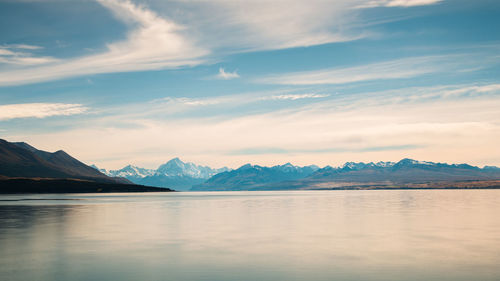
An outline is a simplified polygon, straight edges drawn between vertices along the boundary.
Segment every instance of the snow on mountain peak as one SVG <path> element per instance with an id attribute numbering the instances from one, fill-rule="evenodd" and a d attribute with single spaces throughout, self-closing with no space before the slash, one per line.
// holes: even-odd
<path id="1" fill-rule="evenodd" d="M 436 163 L 432 162 L 424 161 L 420 161 L 408 158 L 407 158 L 401 160 L 397 163 L 395 165 L 401 166 L 406 165 L 436 165 Z"/>
<path id="2" fill-rule="evenodd" d="M 380 167 L 391 167 L 395 165 L 395 162 L 389 162 L 391 161 L 383 162 L 385 161 L 380 161 L 376 163 L 375 166 Z"/>
<path id="3" fill-rule="evenodd" d="M 209 167 L 197 165 L 193 163 L 189 162 L 184 162 L 177 157 L 170 160 L 161 166 L 156 170 L 155 175 L 159 175 L 173 177 L 183 177 L 185 176 L 195 178 L 207 179 L 216 174 L 228 170 L 227 168 L 213 169 Z"/>
<path id="4" fill-rule="evenodd" d="M 107 172 L 108 177 L 109 176 L 116 177 L 124 177 L 141 178 L 152 175 L 154 170 L 137 167 L 129 164 L 123 168 L 118 170 L 111 170 Z"/>

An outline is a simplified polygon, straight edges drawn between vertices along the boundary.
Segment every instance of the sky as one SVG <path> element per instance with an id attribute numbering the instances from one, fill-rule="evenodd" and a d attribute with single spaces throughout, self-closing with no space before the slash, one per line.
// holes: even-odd
<path id="1" fill-rule="evenodd" d="M 336 166 L 348 161 L 397 161 L 406 157 L 426 161 L 500 166 L 500 2 L 493 0 L 464 1 L 460 0 L 278 0 L 274 1 L 176 0 L 0 0 L 0 137 L 9 141 L 25 141 L 42 150 L 53 151 L 62 149 L 83 162 L 108 169 L 117 169 L 129 164 L 153 169 L 174 157 L 204 165 L 235 168 L 244 164 L 275 165 L 290 162 L 297 165 Z"/>

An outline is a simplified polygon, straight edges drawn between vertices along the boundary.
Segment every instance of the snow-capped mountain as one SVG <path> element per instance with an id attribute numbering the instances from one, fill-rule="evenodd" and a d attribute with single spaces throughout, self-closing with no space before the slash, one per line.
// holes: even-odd
<path id="1" fill-rule="evenodd" d="M 349 186 L 355 183 L 362 186 L 370 185 L 383 186 L 403 186 L 409 184 L 418 184 L 447 181 L 451 183 L 459 181 L 500 180 L 500 168 L 491 166 L 481 168 L 465 164 L 449 164 L 415 160 L 406 158 L 396 162 L 349 162 L 337 167 L 327 166 L 321 169 L 315 165 L 300 167 L 288 163 L 271 167 L 246 164 L 235 170 L 231 170 L 227 168 L 215 169 L 190 163 L 186 163 L 175 157 L 155 170 L 141 168 L 129 165 L 119 170 L 106 171 L 93 166 L 95 168 L 110 176 L 117 177 L 124 177 L 137 184 L 161 187 L 169 187 L 175 190 L 259 190 L 324 188 L 333 185 L 345 184 Z"/>
<path id="2" fill-rule="evenodd" d="M 368 168 L 387 168 L 396 166 L 408 166 L 423 165 L 432 166 L 439 165 L 443 165 L 443 164 L 426 161 L 421 161 L 405 158 L 398 162 L 385 162 L 381 161 L 376 163 L 372 162 L 367 163 L 361 162 L 347 162 L 337 168 L 333 168 L 331 169 L 350 170 L 360 170 Z"/>
<path id="3" fill-rule="evenodd" d="M 207 179 L 214 175 L 228 170 L 228 168 L 213 169 L 207 166 L 202 166 L 194 164 L 189 162 L 185 163 L 178 158 L 175 158 L 160 166 L 154 173 L 154 175 L 158 175 L 172 177 L 189 177 L 201 179 Z"/>
<path id="4" fill-rule="evenodd" d="M 391 161 L 387 162 L 382 161 L 378 162 L 375 165 L 375 166 L 380 167 L 391 167 L 395 165 L 397 163 L 395 162 L 389 162 Z"/>
<path id="5" fill-rule="evenodd" d="M 415 160 L 406 158 L 396 162 L 379 162 L 375 163 L 349 162 L 337 167 L 328 166 L 320 169 L 316 166 L 297 167 L 289 164 L 271 167 L 265 167 L 247 164 L 235 170 L 218 174 L 209 179 L 204 183 L 193 187 L 193 190 L 262 190 L 328 188 L 328 186 L 347 185 L 357 184 L 363 187 L 370 186 L 403 186 L 409 184 L 424 184 L 447 181 L 451 183 L 456 181 L 481 180 L 495 180 L 500 179 L 500 169 L 495 167 L 480 168 L 466 164 L 449 164 Z"/>
<path id="6" fill-rule="evenodd" d="M 386 182 L 397 183 L 443 181 L 478 180 L 488 180 L 497 179 L 500 175 L 493 173 L 495 169 L 489 169 L 485 167 L 484 169 L 466 164 L 455 164 L 437 163 L 425 161 L 421 161 L 405 158 L 396 163 L 392 162 L 364 163 L 357 163 L 349 162 L 338 168 L 326 167 L 319 170 L 310 176 L 307 180 L 319 182 L 323 181 L 348 182 Z"/>
<path id="7" fill-rule="evenodd" d="M 176 190 L 186 190 L 190 189 L 192 185 L 199 184 L 218 173 L 230 170 L 226 167 L 218 169 L 214 169 L 207 166 L 201 166 L 193 163 L 181 161 L 179 158 L 175 158 L 161 165 L 156 169 L 148 169 L 130 165 L 118 170 L 110 170 L 100 169 L 94 165 L 91 166 L 111 177 L 124 177 L 137 184 L 161 187 L 170 187 Z"/>
<path id="8" fill-rule="evenodd" d="M 361 162 L 347 162 L 343 165 L 339 167 L 338 168 L 338 169 L 351 170 L 359 170 L 371 167 L 391 167 L 395 165 L 397 163 L 393 162 L 385 162 L 381 161 L 376 163 L 372 162 L 367 163 Z"/>
<path id="9" fill-rule="evenodd" d="M 127 165 L 127 166 L 121 169 L 117 170 L 110 170 L 107 174 L 114 177 L 136 178 L 142 178 L 153 175 L 156 171 L 152 169 L 141 168 L 136 166 L 131 165 Z"/>
<path id="10" fill-rule="evenodd" d="M 304 167 L 296 166 L 290 163 L 287 163 L 283 165 L 278 165 L 270 168 L 274 168 L 276 170 L 287 173 L 298 173 L 300 174 L 305 173 L 309 173 L 309 171 L 313 172 L 319 169 L 319 167 L 315 165 L 305 166 Z"/>

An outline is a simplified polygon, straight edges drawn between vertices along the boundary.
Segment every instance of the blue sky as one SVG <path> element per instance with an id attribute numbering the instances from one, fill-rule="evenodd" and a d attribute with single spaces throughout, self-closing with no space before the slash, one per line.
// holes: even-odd
<path id="1" fill-rule="evenodd" d="M 153 168 L 173 157 L 208 165 L 237 167 L 249 162 L 265 166 L 288 162 L 299 164 L 337 165 L 347 161 L 394 161 L 406 157 L 439 162 L 466 162 L 478 165 L 500 165 L 500 31 L 500 5 L 499 1 L 407 0 L 269 1 L 51 0 L 0 0 L 0 137 L 12 141 L 26 141 L 39 148 L 51 151 L 63 149 L 86 163 L 94 163 L 103 168 L 119 168 L 129 163 Z"/>

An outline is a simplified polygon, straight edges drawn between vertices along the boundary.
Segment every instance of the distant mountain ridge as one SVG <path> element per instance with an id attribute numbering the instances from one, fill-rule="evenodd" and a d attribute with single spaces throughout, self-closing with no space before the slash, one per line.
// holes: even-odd
<path id="1" fill-rule="evenodd" d="M 115 177 L 134 178 L 141 178 L 152 175 L 154 174 L 154 170 L 150 169 L 141 168 L 136 166 L 130 165 L 128 165 L 121 169 L 117 170 L 111 170 L 101 169 L 94 165 L 90 165 L 94 168 L 109 176 Z"/>
<path id="2" fill-rule="evenodd" d="M 356 163 L 337 168 L 326 167 L 318 171 L 309 177 L 309 180 L 327 180 L 364 182 L 381 181 L 388 181 L 400 183 L 406 183 L 418 181 L 430 181 L 471 180 L 488 180 L 500 178 L 499 174 L 488 168 L 484 169 L 466 164 L 452 164 L 418 161 L 406 158 L 396 163 L 391 163 L 387 165 L 378 165 L 371 163 Z"/>
<path id="3" fill-rule="evenodd" d="M 420 161 L 406 158 L 396 162 L 380 162 L 374 163 L 348 162 L 341 166 L 337 167 L 328 166 L 320 169 L 315 166 L 298 167 L 288 164 L 280 166 L 268 167 L 254 166 L 247 164 L 235 170 L 215 175 L 202 184 L 195 186 L 191 189 L 200 191 L 229 190 L 265 190 L 308 189 L 325 189 L 366 188 L 373 187 L 388 188 L 397 187 L 408 188 L 413 187 L 450 186 L 461 181 L 460 186 L 466 186 L 465 181 L 495 181 L 500 180 L 500 168 L 489 166 L 481 168 L 465 164 L 451 164 Z M 290 171 L 304 169 L 300 173 L 283 173 L 285 167 L 289 169 L 293 167 Z"/>
<path id="4" fill-rule="evenodd" d="M 465 164 L 449 164 L 415 160 L 406 158 L 396 162 L 349 162 L 337 167 L 328 166 L 321 168 L 315 165 L 300 167 L 289 163 L 269 167 L 247 164 L 233 170 L 227 168 L 215 169 L 190 163 L 185 163 L 178 158 L 174 158 L 156 169 L 147 169 L 129 165 L 121 169 L 108 171 L 100 170 L 110 176 L 119 176 L 124 177 L 135 183 L 160 187 L 167 187 L 179 190 L 206 191 L 249 190 L 305 189 L 365 188 L 369 186 L 386 187 L 398 187 L 422 186 L 439 183 L 444 186 L 446 182 L 450 183 L 473 181 L 491 181 L 500 180 L 500 168 L 492 166 L 481 168 Z"/>
<path id="5" fill-rule="evenodd" d="M 307 177 L 319 169 L 319 167 L 314 165 L 301 167 L 286 163 L 287 164 L 269 167 L 247 164 L 242 166 L 236 170 L 228 171 L 215 175 L 202 184 L 193 186 L 192 190 L 211 190 L 244 190 L 251 189 L 255 187 L 285 181 L 297 180 Z"/>
<path id="6" fill-rule="evenodd" d="M 188 190 L 194 185 L 202 183 L 212 176 L 222 172 L 228 171 L 229 169 L 225 167 L 216 169 L 206 166 L 197 165 L 190 162 L 184 162 L 176 157 L 161 165 L 156 170 L 137 167 L 138 166 L 128 165 L 121 169 L 117 170 L 111 170 L 99 169 L 94 164 L 94 167 L 109 176 L 118 177 L 123 177 L 137 184 L 141 184 L 159 187 L 164 187 L 173 188 L 177 190 Z"/>

